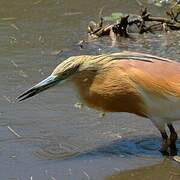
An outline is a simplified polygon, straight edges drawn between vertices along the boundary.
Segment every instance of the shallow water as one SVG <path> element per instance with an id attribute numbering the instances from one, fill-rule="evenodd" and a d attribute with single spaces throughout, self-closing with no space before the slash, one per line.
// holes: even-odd
<path id="1" fill-rule="evenodd" d="M 161 140 L 158 132 L 149 120 L 144 119 L 137 116 L 124 113 L 107 114 L 106 116 L 102 117 L 101 113 L 93 110 L 86 107 L 80 108 L 78 97 L 70 83 L 63 86 L 54 88 L 31 99 L 20 103 L 15 102 L 15 98 L 22 92 L 47 76 L 58 63 L 70 55 L 83 54 L 95 54 L 107 52 L 116 52 L 120 50 L 134 50 L 152 53 L 177 60 L 179 60 L 180 33 L 174 32 L 162 35 L 156 34 L 138 35 L 134 34 L 132 39 L 121 39 L 112 46 L 112 42 L 107 38 L 92 41 L 86 45 L 84 49 L 80 49 L 77 43 L 83 39 L 87 39 L 86 31 L 89 20 L 97 20 L 99 11 L 104 5 L 104 14 L 107 15 L 114 11 L 138 13 L 139 8 L 136 2 L 123 0 L 119 1 L 112 0 L 108 1 L 103 0 L 99 1 L 45 0 L 31 0 L 27 1 L 19 0 L 14 1 L 8 0 L 1 0 L 0 5 L 0 80 L 1 87 L 0 93 L 0 179 L 36 179 L 40 180 L 53 179 L 71 179 L 75 180 L 86 179 L 103 179 L 110 176 L 115 173 L 122 171 L 150 166 L 155 164 L 164 163 L 164 159 L 161 155 L 158 150 Z M 163 12 L 156 7 L 153 7 L 152 12 L 158 15 Z M 180 134 L 180 123 L 176 122 L 176 129 Z M 168 169 L 174 167 L 169 159 Z M 178 148 L 180 152 L 180 141 L 178 141 Z"/>

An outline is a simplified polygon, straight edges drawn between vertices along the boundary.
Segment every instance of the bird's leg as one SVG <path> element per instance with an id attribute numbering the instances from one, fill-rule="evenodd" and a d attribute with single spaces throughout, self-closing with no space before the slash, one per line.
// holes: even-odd
<path id="1" fill-rule="evenodd" d="M 168 150 L 169 145 L 168 140 L 169 142 L 168 136 L 165 130 L 165 124 L 163 120 L 158 118 L 154 118 L 150 120 L 153 122 L 153 123 L 157 128 L 160 132 L 162 137 L 163 141 L 161 145 L 161 147 L 159 151 L 163 154 L 161 155 L 167 155 L 165 156 L 169 155 Z"/>
<path id="2" fill-rule="evenodd" d="M 176 132 L 172 124 L 167 124 L 168 127 L 170 131 L 169 145 L 170 151 L 170 155 L 176 155 L 177 154 L 176 141 L 178 137 Z"/>
<path id="3" fill-rule="evenodd" d="M 168 140 L 168 136 L 165 130 L 159 132 L 161 132 L 161 135 L 163 139 L 163 141 L 161 145 L 160 151 L 162 154 L 163 155 L 169 155 L 168 150 L 169 145 Z"/>

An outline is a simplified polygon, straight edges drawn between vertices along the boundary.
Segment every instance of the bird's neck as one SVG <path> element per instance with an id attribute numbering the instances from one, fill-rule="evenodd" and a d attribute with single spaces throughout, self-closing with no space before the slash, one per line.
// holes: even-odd
<path id="1" fill-rule="evenodd" d="M 80 95 L 82 96 L 86 96 L 86 95 L 89 91 L 89 89 L 93 81 L 95 76 L 96 76 L 96 72 L 90 71 L 86 71 L 84 72 L 80 72 L 76 74 L 72 77 L 72 80 L 75 86 L 78 90 Z"/>

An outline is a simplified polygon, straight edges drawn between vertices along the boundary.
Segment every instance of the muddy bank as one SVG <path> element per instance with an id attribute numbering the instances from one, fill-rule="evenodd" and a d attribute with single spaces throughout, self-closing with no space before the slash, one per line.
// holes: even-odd
<path id="1" fill-rule="evenodd" d="M 157 179 L 170 180 L 179 180 L 180 176 L 180 168 L 178 164 L 174 163 L 169 160 L 165 160 L 160 163 L 152 166 L 137 169 L 137 170 L 126 171 L 112 176 L 106 178 L 106 180 L 137 180 L 141 179 L 146 180 L 153 180 Z"/>

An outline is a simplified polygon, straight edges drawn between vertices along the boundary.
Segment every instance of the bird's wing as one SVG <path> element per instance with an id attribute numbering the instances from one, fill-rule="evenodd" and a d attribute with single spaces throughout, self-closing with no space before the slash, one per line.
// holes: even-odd
<path id="1" fill-rule="evenodd" d="M 142 61 L 149 62 L 153 63 L 155 59 L 156 60 L 169 62 L 173 62 L 172 61 L 166 58 L 164 58 L 157 56 L 148 54 L 135 52 L 127 51 L 123 51 L 119 53 L 112 53 L 111 56 L 113 59 L 124 59 L 133 60 Z"/>
<path id="2" fill-rule="evenodd" d="M 173 120 L 179 120 L 180 116 L 180 111 L 179 113 L 180 105 L 180 67 L 179 63 L 170 63 L 159 61 L 158 62 L 152 63 L 141 62 L 141 64 L 138 64 L 134 62 L 132 62 L 136 64 L 127 71 L 128 76 L 131 80 L 134 83 L 132 83 L 139 93 L 140 93 L 141 97 L 145 104 L 144 108 L 145 107 L 151 118 L 156 117 L 164 118 L 168 120 L 168 121 Z M 143 64 L 145 65 L 140 65 Z"/>
<path id="3" fill-rule="evenodd" d="M 143 63 L 136 63 L 134 62 L 132 66 L 127 71 L 129 78 L 133 81 L 136 86 L 150 94 L 161 97 L 164 96 L 166 97 L 169 96 L 180 98 L 180 67 L 179 63 L 169 63 L 157 61 L 151 64 Z"/>

